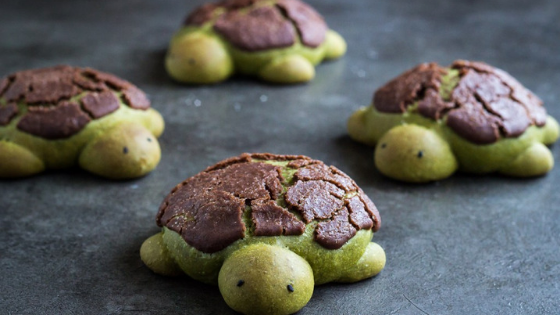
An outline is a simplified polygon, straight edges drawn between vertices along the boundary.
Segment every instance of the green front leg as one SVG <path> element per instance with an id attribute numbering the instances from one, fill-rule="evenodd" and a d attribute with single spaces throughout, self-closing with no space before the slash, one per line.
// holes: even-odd
<path id="1" fill-rule="evenodd" d="M 146 240 L 142 245 L 140 251 L 140 255 L 142 260 L 145 264 L 148 267 L 155 273 L 168 276 L 175 276 L 183 274 L 182 270 L 177 265 L 173 259 L 168 253 L 167 249 L 163 242 L 162 236 L 163 232 L 156 234 Z"/>
<path id="2" fill-rule="evenodd" d="M 547 116 L 547 121 L 544 127 L 543 128 L 543 136 L 542 143 L 546 145 L 550 145 L 557 141 L 559 137 L 560 133 L 560 127 L 556 119 L 551 116 Z"/>
<path id="3" fill-rule="evenodd" d="M 211 84 L 226 80 L 234 73 L 234 68 L 233 61 L 229 53 L 220 39 L 200 31 L 187 32 L 179 31 L 172 41 L 167 54 L 165 62 L 166 69 L 169 75 L 174 79 L 181 82 L 193 84 Z"/>
<path id="4" fill-rule="evenodd" d="M 545 145 L 550 145 L 557 141 L 559 137 L 560 130 L 558 122 L 552 117 L 548 115 L 546 125 L 539 130 L 542 132 L 542 143 L 535 143 L 527 148 L 525 151 L 520 154 L 510 163 L 499 170 L 500 173 L 505 175 L 517 177 L 530 177 L 543 175 L 549 172 L 554 167 L 554 159 L 551 152 Z"/>
<path id="5" fill-rule="evenodd" d="M 371 242 L 366 248 L 365 252 L 355 266 L 352 267 L 345 271 L 341 277 L 336 282 L 355 282 L 369 278 L 374 276 L 381 272 L 385 265 L 386 261 L 386 256 L 384 251 L 382 247 L 375 243 Z"/>
<path id="6" fill-rule="evenodd" d="M 541 143 L 535 143 L 523 152 L 509 164 L 502 168 L 499 172 L 505 175 L 517 177 L 530 177 L 543 175 L 549 172 L 554 166 L 554 160 L 552 154 L 548 148 Z"/>
<path id="7" fill-rule="evenodd" d="M 45 165 L 43 161 L 26 148 L 12 142 L 4 141 L 0 141 L 0 178 L 18 178 L 30 176 L 41 172 L 45 170 Z"/>
<path id="8" fill-rule="evenodd" d="M 325 43 L 326 46 L 325 59 L 329 60 L 333 59 L 337 59 L 341 57 L 346 53 L 347 49 L 347 45 L 345 41 L 341 35 L 336 32 L 332 30 L 328 30 L 326 34 Z"/>

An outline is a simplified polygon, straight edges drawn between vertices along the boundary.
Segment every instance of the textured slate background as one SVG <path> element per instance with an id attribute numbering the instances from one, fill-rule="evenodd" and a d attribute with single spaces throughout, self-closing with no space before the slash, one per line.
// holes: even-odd
<path id="1" fill-rule="evenodd" d="M 221 159 L 248 151 L 308 155 L 339 167 L 353 177 L 377 204 L 384 222 L 375 239 L 387 250 L 388 266 L 377 278 L 350 285 L 326 285 L 317 287 L 312 299 L 300 314 L 557 314 L 560 307 L 560 195 L 560 166 L 543 179 L 517 180 L 496 176 L 479 177 L 459 175 L 441 182 L 423 186 L 406 185 L 382 178 L 372 165 L 372 149 L 353 142 L 345 134 L 345 120 L 357 107 L 369 104 L 374 89 L 419 62 L 436 61 L 445 65 L 458 58 L 482 60 L 508 71 L 545 100 L 550 114 L 560 117 L 560 45 L 559 2 L 555 0 L 448 1 L 368 0 L 336 1 L 309 1 L 325 16 L 330 26 L 346 37 L 350 48 L 345 59 L 318 67 L 316 80 L 304 86 L 276 87 L 244 79 L 209 87 L 188 87 L 173 83 L 161 67 L 168 40 L 187 13 L 202 1 L 70 1 L 4 1 L 0 9 L 0 75 L 23 69 L 65 63 L 108 71 L 134 82 L 150 94 L 154 107 L 162 112 L 168 125 L 161 141 L 164 156 L 157 170 L 145 178 L 124 182 L 107 181 L 78 170 L 47 173 L 30 179 L 0 182 L 0 314 L 154 314 L 164 312 L 186 314 L 232 314 L 216 288 L 190 280 L 165 278 L 151 273 L 139 260 L 138 249 L 145 238 L 158 231 L 153 219 L 160 202 L 174 185 Z M 553 147 L 554 156 L 559 162 L 559 145 Z"/>

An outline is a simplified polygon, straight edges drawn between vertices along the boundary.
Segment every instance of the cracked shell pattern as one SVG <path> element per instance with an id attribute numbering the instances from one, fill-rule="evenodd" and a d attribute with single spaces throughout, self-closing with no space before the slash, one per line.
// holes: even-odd
<path id="1" fill-rule="evenodd" d="M 17 129 L 36 136 L 52 140 L 65 139 L 77 134 L 92 120 L 98 119 L 110 114 L 115 111 L 123 104 L 137 110 L 147 110 L 150 106 L 150 102 L 142 91 L 132 84 L 113 75 L 88 68 L 81 68 L 62 65 L 48 68 L 35 69 L 16 72 L 0 80 L 0 100 L 5 100 L 5 105 L 0 105 L 0 126 L 6 126 L 21 113 L 22 117 L 17 124 Z M 18 109 L 18 105 L 28 109 L 22 112 Z"/>
<path id="2" fill-rule="evenodd" d="M 270 49 L 291 47 L 298 39 L 305 47 L 316 48 L 324 42 L 328 28 L 322 16 L 310 6 L 300 0 L 278 0 L 274 1 L 260 0 L 227 0 L 221 2 L 205 4 L 193 11 L 186 19 L 184 24 L 188 26 L 201 26 L 207 23 L 213 23 L 213 29 L 226 40 L 239 49 L 250 52 L 260 51 Z"/>
<path id="3" fill-rule="evenodd" d="M 373 104 L 378 111 L 388 113 L 403 113 L 412 105 L 417 103 L 419 115 L 436 120 L 444 119 L 447 126 L 464 138 L 476 144 L 491 144 L 503 138 L 514 138 L 524 133 L 527 128 L 533 125 L 541 127 L 546 123 L 547 114 L 542 102 L 539 98 L 504 71 L 480 62 L 457 60 L 448 68 L 441 67 L 435 63 L 422 64 L 404 73 L 377 90 L 374 95 Z M 451 91 L 449 98 L 445 99 L 441 92 L 442 78 L 451 70 L 458 71 L 458 81 Z"/>
<path id="4" fill-rule="evenodd" d="M 179 233 L 188 244 L 203 252 L 210 253 L 220 251 L 238 240 L 248 237 L 294 235 L 303 235 L 307 224 L 317 222 L 313 239 L 326 249 L 339 249 L 361 229 L 377 231 L 381 223 L 378 211 L 373 203 L 357 185 L 345 174 L 336 168 L 304 156 L 297 156 L 266 154 L 244 154 L 222 161 L 176 186 L 163 201 L 156 218 L 157 224 Z M 248 216 L 251 220 L 244 220 L 243 216 Z"/>

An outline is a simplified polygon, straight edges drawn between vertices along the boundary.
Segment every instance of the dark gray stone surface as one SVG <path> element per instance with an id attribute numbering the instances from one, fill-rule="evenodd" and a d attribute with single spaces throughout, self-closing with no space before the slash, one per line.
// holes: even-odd
<path id="1" fill-rule="evenodd" d="M 438 183 L 420 186 L 402 184 L 381 177 L 371 162 L 373 149 L 353 142 L 345 134 L 345 120 L 355 109 L 370 102 L 373 91 L 389 79 L 420 62 L 435 61 L 446 64 L 457 58 L 482 60 L 508 71 L 544 100 L 551 114 L 560 118 L 560 47 L 559 0 L 446 1 L 370 0 L 338 1 L 334 0 L 308 1 L 324 14 L 330 26 L 345 36 L 350 48 L 345 59 L 319 66 L 316 80 L 304 86 L 277 87 L 242 78 L 211 87 L 189 87 L 176 84 L 167 77 L 162 67 L 167 41 L 189 11 L 202 1 L 73 1 L 3 1 L 0 7 L 0 74 L 63 63 L 98 68 L 130 80 L 149 93 L 155 107 L 166 118 L 167 128 L 161 139 L 163 158 L 157 170 L 143 179 L 113 183 L 78 170 L 51 172 L 24 180 L 0 182 L 0 314 L 228 314 L 232 312 L 223 301 L 216 287 L 203 285 L 187 278 L 171 279 L 152 274 L 140 261 L 138 251 L 143 240 L 158 231 L 154 218 L 160 202 L 173 186 L 221 159 L 245 152 L 267 152 L 308 155 L 339 167 L 353 177 L 379 207 L 384 224 L 374 238 L 387 250 L 387 267 L 377 278 L 350 285 L 331 284 L 317 287 L 312 299 L 300 314 L 559 314 L 560 292 L 560 166 L 545 177 L 531 180 L 518 180 L 497 176 L 457 176 Z M 560 161 L 558 144 L 552 148 L 555 158 Z"/>

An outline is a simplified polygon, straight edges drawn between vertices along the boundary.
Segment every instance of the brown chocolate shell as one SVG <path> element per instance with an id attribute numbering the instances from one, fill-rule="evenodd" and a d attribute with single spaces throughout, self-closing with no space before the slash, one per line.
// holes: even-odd
<path id="1" fill-rule="evenodd" d="M 158 225 L 179 233 L 188 244 L 203 252 L 212 253 L 222 250 L 236 241 L 245 237 L 302 235 L 310 222 L 317 222 L 314 239 L 322 246 L 329 249 L 339 249 L 361 229 L 377 231 L 381 223 L 378 211 L 371 201 L 347 175 L 334 167 L 327 166 L 322 162 L 303 156 L 264 154 L 244 154 L 225 160 L 188 179 L 175 187 L 162 203 L 156 219 Z M 268 161 L 285 162 L 284 165 L 265 163 Z M 286 179 L 283 174 L 292 174 L 291 179 Z"/>
<path id="2" fill-rule="evenodd" d="M 284 48 L 292 46 L 299 39 L 302 44 L 311 48 L 315 48 L 321 45 L 325 39 L 328 28 L 322 16 L 310 6 L 299 0 L 279 0 L 273 1 L 251 0 L 228 0 L 219 2 L 206 4 L 194 10 L 186 19 L 185 26 L 201 26 L 207 23 L 213 23 L 213 29 L 232 45 L 241 50 L 252 52 L 278 48 Z"/>
<path id="3" fill-rule="evenodd" d="M 420 65 L 404 73 L 377 90 L 374 95 L 373 103 L 378 112 L 391 113 L 403 113 L 413 104 L 417 104 L 419 115 L 436 120 L 445 119 L 447 126 L 464 138 L 476 144 L 491 144 L 503 138 L 514 138 L 524 133 L 527 128 L 533 125 L 544 126 L 547 116 L 546 111 L 541 100 L 507 73 L 484 63 L 459 60 L 453 63 L 448 69 L 433 63 Z M 450 69 L 458 71 L 459 75 L 457 84 L 453 88 L 448 99 L 444 99 L 441 93 L 442 77 L 446 75 Z"/>
<path id="4" fill-rule="evenodd" d="M 69 138 L 83 130 L 91 120 L 99 119 L 116 111 L 123 103 L 134 109 L 144 110 L 150 107 L 150 102 L 142 91 L 132 84 L 113 75 L 88 68 L 84 69 L 63 65 L 53 67 L 21 71 L 10 75 L 0 81 L 0 99 L 7 101 L 5 106 L 0 105 L 0 126 L 6 125 L 19 114 L 17 104 L 28 107 L 16 126 L 19 130 L 40 137 L 53 140 Z"/>

